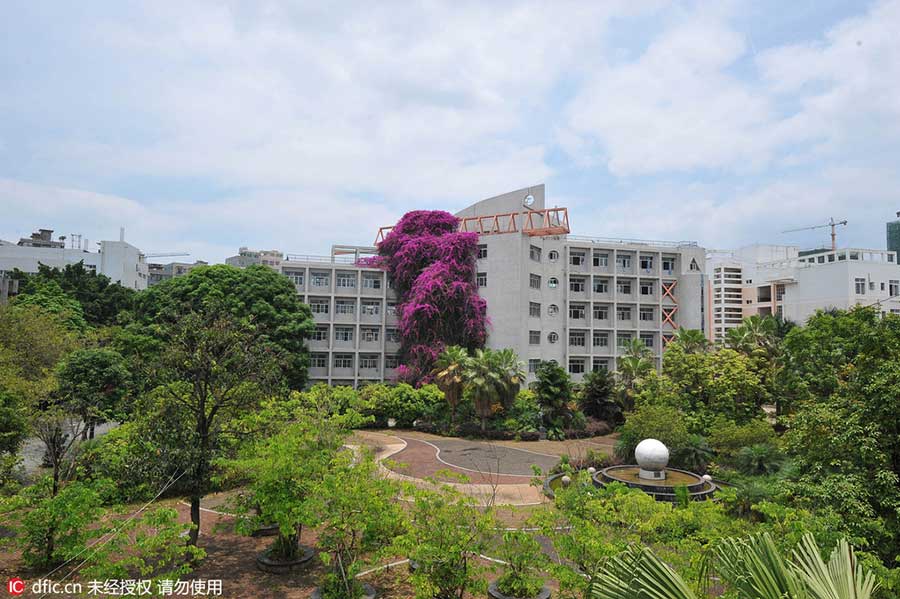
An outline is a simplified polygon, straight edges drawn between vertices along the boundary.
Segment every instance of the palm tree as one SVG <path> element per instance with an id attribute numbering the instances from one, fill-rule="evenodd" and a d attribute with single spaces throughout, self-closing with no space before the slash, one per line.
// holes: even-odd
<path id="1" fill-rule="evenodd" d="M 504 382 L 504 392 L 501 399 L 504 407 L 508 408 L 514 402 L 515 398 L 526 378 L 526 374 L 523 363 L 512 349 L 506 348 L 492 352 L 494 355 L 495 365 L 499 370 Z"/>
<path id="2" fill-rule="evenodd" d="M 466 371 L 471 360 L 466 349 L 459 346 L 448 346 L 438 357 L 432 372 L 436 385 L 442 390 L 450 408 L 450 425 L 453 426 L 457 410 L 462 397 Z"/>
<path id="3" fill-rule="evenodd" d="M 617 371 L 619 382 L 619 394 L 623 409 L 628 412 L 633 409 L 635 393 L 642 382 L 654 368 L 652 361 L 652 352 L 640 339 L 632 339 L 625 349 L 624 355 L 617 359 Z"/>
<path id="4" fill-rule="evenodd" d="M 468 367 L 465 371 L 465 385 L 471 393 L 475 410 L 481 420 L 481 431 L 486 430 L 486 419 L 492 415 L 494 404 L 502 400 L 508 392 L 508 383 L 504 374 L 498 366 L 496 353 L 488 349 L 477 349 L 469 361 Z"/>
<path id="5" fill-rule="evenodd" d="M 697 329 L 690 329 L 682 327 L 676 330 L 674 340 L 679 343 L 686 353 L 700 353 L 706 351 L 709 346 L 709 341 L 706 337 L 703 332 Z"/>

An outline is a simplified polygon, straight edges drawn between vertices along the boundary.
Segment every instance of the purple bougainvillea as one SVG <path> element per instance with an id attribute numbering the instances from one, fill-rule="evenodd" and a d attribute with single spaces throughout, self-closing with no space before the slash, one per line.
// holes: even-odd
<path id="1" fill-rule="evenodd" d="M 475 280 L 478 234 L 457 232 L 458 219 L 445 211 L 412 211 L 403 216 L 378 247 L 378 257 L 368 260 L 367 265 L 380 267 L 386 270 L 399 296 L 397 308 L 402 357 L 405 364 L 397 372 L 404 380 L 419 383 L 427 382 L 434 361 L 447 345 L 458 345 L 471 349 L 484 346 L 486 338 L 486 302 L 478 296 Z"/>

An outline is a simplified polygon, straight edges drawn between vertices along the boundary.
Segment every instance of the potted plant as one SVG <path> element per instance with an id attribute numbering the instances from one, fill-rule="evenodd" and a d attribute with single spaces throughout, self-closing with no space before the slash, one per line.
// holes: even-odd
<path id="1" fill-rule="evenodd" d="M 503 536 L 503 541 L 499 549 L 500 559 L 505 562 L 502 575 L 488 587 L 488 595 L 493 599 L 550 599 L 550 590 L 544 585 L 544 581 L 540 574 L 540 568 L 543 562 L 543 557 L 540 546 L 532 535 L 524 531 L 506 531 Z"/>

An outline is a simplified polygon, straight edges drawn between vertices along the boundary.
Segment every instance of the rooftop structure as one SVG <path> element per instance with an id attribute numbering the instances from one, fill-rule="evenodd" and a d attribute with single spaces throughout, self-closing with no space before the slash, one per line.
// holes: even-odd
<path id="1" fill-rule="evenodd" d="M 897 220 L 891 221 L 886 224 L 887 250 L 895 252 L 898 255 L 900 255 L 900 212 L 896 212 Z"/>
<path id="2" fill-rule="evenodd" d="M 148 286 L 152 286 L 166 280 L 185 275 L 198 266 L 207 266 L 208 262 L 198 260 L 193 263 L 179 262 L 173 262 L 165 264 L 157 263 L 148 263 L 148 269 L 149 275 L 148 282 Z"/>

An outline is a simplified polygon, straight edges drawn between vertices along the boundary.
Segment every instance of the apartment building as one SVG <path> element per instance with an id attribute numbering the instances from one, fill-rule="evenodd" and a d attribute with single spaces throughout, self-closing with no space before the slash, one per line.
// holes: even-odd
<path id="1" fill-rule="evenodd" d="M 148 286 L 152 286 L 166 280 L 185 275 L 198 266 L 207 266 L 208 262 L 198 260 L 193 263 L 177 262 L 173 262 L 165 264 L 157 263 L 148 263 Z"/>
<path id="2" fill-rule="evenodd" d="M 486 302 L 490 325 L 487 345 L 492 348 L 513 348 L 527 365 L 531 380 L 540 360 L 554 360 L 567 368 L 575 381 L 591 370 L 614 369 L 623 347 L 635 338 L 647 344 L 659 365 L 664 347 L 679 326 L 704 328 L 705 250 L 693 242 L 656 242 L 569 235 L 568 211 L 564 208 L 546 208 L 543 184 L 483 200 L 457 213 L 463 230 L 478 232 L 480 237 L 476 283 Z M 282 255 L 279 270 L 292 281 L 304 302 L 310 305 L 317 326 L 310 344 L 310 381 L 350 385 L 392 379 L 398 364 L 397 297 L 383 271 L 358 265 L 358 258 L 375 254 L 375 247 L 334 246 L 329 257 Z M 380 240 L 391 227 L 381 228 L 375 241 Z M 241 254 L 252 255 L 255 251 L 241 248 Z"/>
<path id="3" fill-rule="evenodd" d="M 847 309 L 859 305 L 877 305 L 882 313 L 900 313 L 900 267 L 897 263 L 897 254 L 893 251 L 851 248 L 832 250 L 801 251 L 795 246 L 752 246 L 724 255 L 710 255 L 710 319 L 707 329 L 712 340 L 721 340 L 728 329 L 739 325 L 744 317 L 755 315 L 774 315 L 802 324 L 818 310 L 834 308 Z"/>

